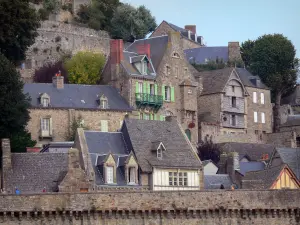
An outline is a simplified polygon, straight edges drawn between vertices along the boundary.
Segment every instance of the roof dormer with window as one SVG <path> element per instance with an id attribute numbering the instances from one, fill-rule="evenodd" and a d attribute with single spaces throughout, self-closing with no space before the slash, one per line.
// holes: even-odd
<path id="1" fill-rule="evenodd" d="M 158 141 L 156 142 L 152 142 L 152 151 L 156 151 L 156 155 L 159 160 L 162 160 L 163 158 L 163 152 L 167 150 L 166 149 L 162 142 Z"/>
<path id="2" fill-rule="evenodd" d="M 109 106 L 107 97 L 105 95 L 101 95 L 101 97 L 97 100 L 99 104 L 99 108 L 102 109 L 109 109 Z"/>
<path id="3" fill-rule="evenodd" d="M 50 97 L 47 93 L 43 93 L 40 95 L 39 102 L 40 100 L 40 105 L 43 107 L 49 107 L 50 105 Z"/>
<path id="4" fill-rule="evenodd" d="M 155 74 L 155 71 L 150 59 L 145 55 L 139 55 L 130 58 L 130 61 L 132 64 L 141 75 L 147 75 L 151 74 L 151 75 Z"/>

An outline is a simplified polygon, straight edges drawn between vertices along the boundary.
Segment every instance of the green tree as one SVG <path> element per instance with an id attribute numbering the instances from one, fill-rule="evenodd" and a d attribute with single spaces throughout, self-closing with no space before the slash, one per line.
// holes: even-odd
<path id="1" fill-rule="evenodd" d="M 0 52 L 4 54 L 8 59 L 15 63 L 16 63 L 25 58 L 25 53 L 28 47 L 32 45 L 35 41 L 35 37 L 38 35 L 36 31 L 39 26 L 39 18 L 35 10 L 29 6 L 29 0 L 1 0 L 0 3 Z"/>
<path id="2" fill-rule="evenodd" d="M 151 15 L 150 11 L 143 6 L 136 8 L 128 4 L 123 4 L 118 7 L 114 13 L 111 23 L 110 33 L 112 37 L 118 39 L 122 39 L 126 41 L 131 40 L 132 37 L 139 39 L 145 38 L 148 33 L 154 31 L 157 25 L 156 24 L 155 18 Z"/>
<path id="3" fill-rule="evenodd" d="M 206 136 L 204 141 L 201 141 L 198 145 L 197 147 L 198 155 L 201 160 L 202 161 L 207 160 L 211 160 L 216 164 L 219 162 L 221 153 L 218 145 L 213 143 L 212 138 L 213 137 L 210 137 Z"/>
<path id="4" fill-rule="evenodd" d="M 21 81 L 20 74 L 16 71 L 15 67 L 4 55 L 0 53 L 0 110 L 0 138 L 10 138 L 11 140 L 12 151 L 17 152 L 21 152 L 26 151 L 26 147 L 33 147 L 35 144 L 35 142 L 31 140 L 31 136 L 26 129 L 26 125 L 30 118 L 28 109 L 30 106 L 30 96 L 23 94 L 23 82 Z"/>
<path id="5" fill-rule="evenodd" d="M 72 123 L 70 127 L 70 132 L 66 135 L 66 139 L 69 141 L 75 141 L 76 133 L 78 128 L 84 128 L 82 129 L 86 130 L 90 129 L 88 127 L 84 125 L 84 121 L 81 115 L 79 115 L 76 119 L 74 116 Z"/>
<path id="6" fill-rule="evenodd" d="M 60 4 L 58 0 L 43 0 L 43 8 L 49 12 L 56 12 L 59 8 Z"/>
<path id="7" fill-rule="evenodd" d="M 99 82 L 100 78 L 100 73 L 102 70 L 106 61 L 106 60 L 105 56 L 99 53 L 87 52 L 79 52 L 70 59 L 65 62 L 65 67 L 68 73 L 68 75 L 69 83 L 82 84 L 96 84 Z"/>
<path id="8" fill-rule="evenodd" d="M 241 53 L 242 59 L 245 64 L 245 67 L 248 68 L 250 63 L 250 59 L 251 53 L 253 49 L 254 45 L 255 42 L 251 40 L 246 40 L 248 41 L 243 42 L 241 46 Z"/>
<path id="9" fill-rule="evenodd" d="M 247 63 L 250 70 L 253 74 L 257 74 L 266 85 L 271 88 L 273 99 L 275 100 L 274 113 L 274 131 L 277 132 L 279 131 L 280 121 L 280 111 L 279 113 L 281 98 L 285 94 L 289 93 L 295 88 L 296 84 L 299 61 L 295 56 L 296 52 L 295 48 L 291 41 L 289 40 L 281 34 L 275 34 L 271 35 L 265 35 L 260 37 L 251 44 L 247 43 L 241 46 L 248 46 L 241 49 L 247 49 L 246 52 L 242 50 L 242 57 L 249 59 Z"/>

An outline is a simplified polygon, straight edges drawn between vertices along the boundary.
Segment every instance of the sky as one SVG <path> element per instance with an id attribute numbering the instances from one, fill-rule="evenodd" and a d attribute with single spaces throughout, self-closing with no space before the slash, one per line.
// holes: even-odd
<path id="1" fill-rule="evenodd" d="M 238 41 L 241 43 L 249 39 L 254 40 L 260 36 L 266 34 L 281 33 L 292 41 L 297 51 L 296 55 L 300 59 L 300 0 L 204 0 L 120 0 L 135 6 L 144 5 L 148 8 L 156 19 L 158 25 L 164 20 L 184 28 L 185 25 L 197 25 L 197 34 L 204 37 L 204 42 L 208 46 L 227 46 L 229 41 Z"/>

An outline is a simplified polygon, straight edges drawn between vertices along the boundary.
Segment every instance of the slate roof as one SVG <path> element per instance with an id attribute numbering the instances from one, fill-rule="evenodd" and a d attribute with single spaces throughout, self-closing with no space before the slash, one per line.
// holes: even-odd
<path id="1" fill-rule="evenodd" d="M 243 68 L 235 68 L 235 69 L 239 76 L 241 80 L 244 85 L 244 86 L 249 87 L 257 88 L 262 89 L 269 89 L 260 79 L 259 77 L 254 75 L 247 70 Z"/>
<path id="2" fill-rule="evenodd" d="M 68 154 L 62 153 L 12 153 L 11 156 L 13 172 L 6 172 L 5 180 L 7 192 L 14 192 L 16 186 L 22 193 L 41 193 L 45 186 L 47 192 L 54 192 L 58 191 L 58 186 L 63 179 L 67 173 L 68 169 Z"/>
<path id="3" fill-rule="evenodd" d="M 243 178 L 242 179 L 242 188 L 245 189 L 269 189 L 275 181 L 276 179 L 280 174 L 281 170 L 287 165 L 283 164 L 278 166 L 263 170 L 250 172 L 247 172 Z"/>
<path id="4" fill-rule="evenodd" d="M 124 98 L 120 95 L 117 89 L 111 86 L 107 85 L 90 85 L 68 84 L 64 84 L 64 89 L 58 89 L 51 83 L 25 83 L 23 92 L 28 93 L 31 98 L 31 107 L 41 107 L 39 98 L 41 94 L 46 93 L 50 96 L 50 104 L 52 108 L 81 109 L 99 109 L 99 105 L 97 101 L 102 95 L 106 96 L 108 100 L 109 110 L 133 111 L 132 109 L 128 104 Z"/>
<path id="5" fill-rule="evenodd" d="M 275 146 L 270 144 L 263 144 L 245 143 L 241 143 L 230 142 L 226 143 L 222 143 L 217 145 L 220 147 L 221 151 L 228 152 L 238 152 L 239 154 L 239 158 L 240 160 L 246 156 L 251 160 L 249 161 L 261 161 L 263 153 L 264 154 L 268 154 L 270 159 L 272 154 L 275 149 Z"/>
<path id="6" fill-rule="evenodd" d="M 106 159 L 110 153 L 113 157 L 117 165 L 117 185 L 121 186 L 126 185 L 124 172 L 122 167 L 127 158 L 129 154 L 126 144 L 125 145 L 123 134 L 119 132 L 111 132 L 89 131 L 84 131 L 85 136 L 88 148 L 95 174 L 95 183 L 98 185 L 104 185 L 103 175 L 101 169 L 99 168 Z"/>
<path id="7" fill-rule="evenodd" d="M 129 134 L 124 136 L 126 140 L 132 147 L 140 167 L 143 172 L 152 172 L 152 167 L 175 168 L 201 168 L 201 163 L 186 140 L 184 135 L 181 131 L 176 121 L 164 121 L 144 120 L 128 119 L 128 117 L 122 127 L 122 132 Z M 152 143 L 157 141 L 161 141 L 166 149 L 163 153 L 163 159 L 158 159 L 155 152 L 151 150 L 152 146 Z"/>
<path id="8" fill-rule="evenodd" d="M 263 162 L 240 162 L 240 168 L 239 172 L 243 175 L 244 175 L 248 172 L 255 171 L 264 170 L 266 166 L 267 165 Z"/>
<path id="9" fill-rule="evenodd" d="M 281 127 L 285 127 L 296 126 L 300 126 L 300 115 L 289 115 L 287 119 L 286 123 L 282 124 Z"/>
<path id="10" fill-rule="evenodd" d="M 288 165 L 291 170 L 292 170 L 299 180 L 300 180 L 300 148 L 276 148 L 276 150 L 280 157 L 283 163 Z"/>
<path id="11" fill-rule="evenodd" d="M 209 71 L 200 72 L 199 74 L 201 78 L 202 77 L 203 86 L 203 90 L 201 94 L 202 95 L 212 94 L 217 93 L 221 93 L 223 90 L 233 70 L 233 68 L 226 68 L 222 69 Z"/>
<path id="12" fill-rule="evenodd" d="M 227 189 L 231 189 L 231 185 L 233 184 L 231 180 L 229 175 L 227 174 L 217 174 L 215 175 L 204 175 L 204 188 L 207 189 L 220 189 L 220 188 L 223 183 L 224 188 Z"/>
<path id="13" fill-rule="evenodd" d="M 228 62 L 229 57 L 228 54 L 228 47 L 226 46 L 222 46 L 218 47 L 201 47 L 197 48 L 189 49 L 184 50 L 185 55 L 188 62 L 189 61 L 191 63 L 202 64 L 206 63 L 206 60 L 210 60 L 223 59 L 223 62 Z"/>

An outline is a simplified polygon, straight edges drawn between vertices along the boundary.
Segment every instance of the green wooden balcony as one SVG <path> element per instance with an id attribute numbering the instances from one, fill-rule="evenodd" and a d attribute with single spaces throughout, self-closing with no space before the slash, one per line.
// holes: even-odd
<path id="1" fill-rule="evenodd" d="M 158 110 L 163 104 L 163 96 L 161 95 L 155 95 L 143 93 L 136 93 L 136 103 L 137 107 L 149 106 L 154 108 Z"/>

